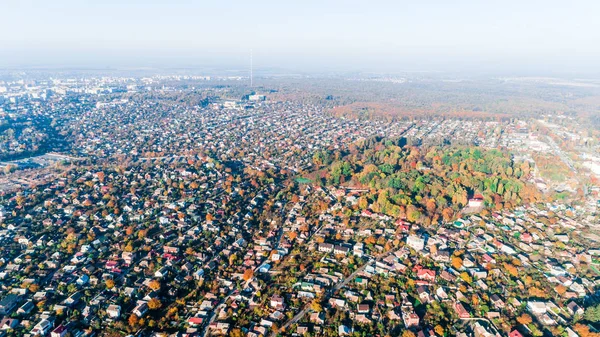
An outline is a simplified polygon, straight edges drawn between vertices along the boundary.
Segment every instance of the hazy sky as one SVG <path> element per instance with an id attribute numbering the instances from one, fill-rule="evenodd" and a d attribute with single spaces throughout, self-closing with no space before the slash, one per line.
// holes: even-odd
<path id="1" fill-rule="evenodd" d="M 195 1 L 173 0 L 0 0 L 0 66 L 38 65 L 93 66 L 217 66 L 244 67 L 248 62 L 249 49 L 253 49 L 256 68 L 285 68 L 299 70 L 373 70 L 377 71 L 420 70 L 529 70 L 542 72 L 585 71 L 600 72 L 600 0 L 539 1 L 529 0 L 418 1 L 286 0 Z"/>

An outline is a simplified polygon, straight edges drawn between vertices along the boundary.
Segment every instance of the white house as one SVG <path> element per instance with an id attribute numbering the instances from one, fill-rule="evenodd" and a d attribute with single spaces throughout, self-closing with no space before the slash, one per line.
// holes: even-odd
<path id="1" fill-rule="evenodd" d="M 418 236 L 414 235 L 409 235 L 406 240 L 407 245 L 417 251 L 420 251 L 424 249 L 425 244 L 425 240 Z"/>

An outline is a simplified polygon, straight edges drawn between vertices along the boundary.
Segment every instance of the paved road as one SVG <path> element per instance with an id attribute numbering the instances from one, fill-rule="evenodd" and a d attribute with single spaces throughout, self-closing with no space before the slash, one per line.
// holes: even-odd
<path id="1" fill-rule="evenodd" d="M 388 256 L 395 251 L 390 251 L 379 256 L 374 259 L 369 257 L 369 260 L 346 278 L 339 282 L 331 289 L 326 292 L 323 298 L 326 302 L 331 295 L 340 289 L 344 287 L 360 273 L 369 265 L 374 262 L 380 261 Z M 297 322 L 303 318 L 310 310 L 310 304 L 307 304 L 301 311 L 283 325 L 282 324 L 282 329 L 287 329 L 291 325 Z M 277 335 L 273 331 L 271 335 L 273 337 Z"/>
<path id="2" fill-rule="evenodd" d="M 577 174 L 578 173 L 571 158 L 568 157 L 560 147 L 550 136 L 546 136 L 546 138 L 553 151 L 573 172 Z"/>
<path id="3" fill-rule="evenodd" d="M 480 317 L 473 317 L 471 318 L 459 318 L 460 320 L 467 321 L 483 321 L 488 323 L 495 331 L 497 335 L 500 335 L 497 328 L 496 327 L 493 323 L 493 322 L 486 318 Z"/>
<path id="4" fill-rule="evenodd" d="M 222 309 L 226 302 L 229 298 L 233 292 L 233 288 L 232 290 L 230 290 L 226 297 L 223 298 L 218 304 L 212 312 L 211 316 L 209 320 L 204 328 L 203 336 L 205 337 L 209 336 L 210 332 L 209 325 L 214 321 L 216 317 L 218 312 Z"/>

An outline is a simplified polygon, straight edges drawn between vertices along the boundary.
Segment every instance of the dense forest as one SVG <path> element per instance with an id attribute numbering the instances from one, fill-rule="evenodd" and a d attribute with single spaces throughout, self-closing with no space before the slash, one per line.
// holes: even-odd
<path id="1" fill-rule="evenodd" d="M 371 191 L 359 198 L 357 205 L 358 209 L 366 209 L 396 217 L 405 217 L 411 221 L 425 223 L 438 221 L 440 214 L 447 220 L 468 205 L 468 200 L 476 194 L 483 195 L 485 205 L 493 209 L 509 207 L 525 202 L 535 202 L 540 200 L 541 196 L 537 189 L 527 182 L 531 170 L 529 162 L 515 162 L 508 152 L 493 149 L 487 150 L 476 147 L 415 147 L 404 145 L 404 139 L 371 139 L 351 145 L 346 153 L 326 151 L 317 152 L 312 159 L 317 168 L 306 177 L 319 184 L 363 188 Z"/>

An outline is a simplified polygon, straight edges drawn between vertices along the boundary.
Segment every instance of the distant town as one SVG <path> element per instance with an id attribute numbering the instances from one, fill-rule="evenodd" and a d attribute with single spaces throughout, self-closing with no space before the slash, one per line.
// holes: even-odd
<path id="1" fill-rule="evenodd" d="M 600 146 L 595 117 L 580 113 L 594 93 L 562 82 L 574 93 L 560 102 L 544 101 L 548 84 L 524 79 L 503 79 L 510 96 L 493 96 L 485 91 L 487 82 L 459 88 L 466 96 L 438 97 L 439 102 L 424 102 L 413 89 L 452 88 L 455 82 L 412 76 L 366 76 L 337 79 L 259 78 L 251 88 L 245 76 L 34 76 L 10 75 L 0 81 L 0 336 L 347 336 L 460 337 L 595 336 L 600 335 L 600 229 L 598 225 Z M 372 90 L 378 102 L 364 100 Z"/>

